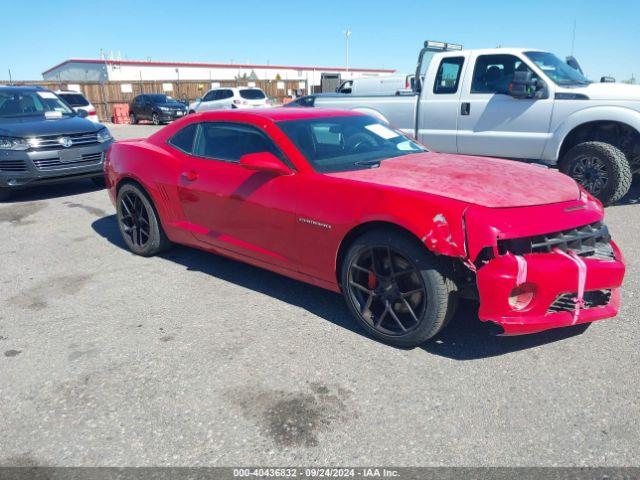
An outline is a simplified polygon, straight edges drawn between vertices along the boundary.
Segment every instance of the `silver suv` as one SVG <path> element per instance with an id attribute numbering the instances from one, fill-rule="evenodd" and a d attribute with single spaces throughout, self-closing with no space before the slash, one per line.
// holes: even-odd
<path id="1" fill-rule="evenodd" d="M 77 113 L 66 103 L 51 91 L 40 87 L 18 86 L 0 87 L 0 200 L 8 199 L 11 190 L 37 184 L 52 183 L 80 178 L 91 178 L 98 184 L 104 181 L 102 169 L 104 153 L 114 140 L 107 128 L 86 119 L 89 113 L 81 110 Z"/>
<path id="2" fill-rule="evenodd" d="M 203 98 L 199 98 L 190 104 L 188 113 L 193 113 L 203 111 L 226 109 L 241 109 L 262 108 L 269 107 L 269 102 L 267 97 L 263 91 L 259 88 L 251 87 L 225 87 L 221 88 L 216 88 L 208 91 Z"/>

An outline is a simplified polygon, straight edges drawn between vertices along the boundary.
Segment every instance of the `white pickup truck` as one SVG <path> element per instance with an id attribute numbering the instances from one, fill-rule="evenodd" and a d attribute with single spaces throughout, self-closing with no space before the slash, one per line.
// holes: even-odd
<path id="1" fill-rule="evenodd" d="M 629 190 L 633 174 L 640 172 L 640 86 L 611 83 L 592 83 L 578 71 L 551 53 L 529 49 L 502 48 L 479 50 L 444 49 L 435 54 L 426 42 L 420 54 L 413 89 L 399 91 L 394 95 L 320 95 L 300 98 L 291 105 L 351 109 L 370 114 L 410 134 L 435 151 L 536 161 L 557 166 L 607 205 L 623 197 Z"/>

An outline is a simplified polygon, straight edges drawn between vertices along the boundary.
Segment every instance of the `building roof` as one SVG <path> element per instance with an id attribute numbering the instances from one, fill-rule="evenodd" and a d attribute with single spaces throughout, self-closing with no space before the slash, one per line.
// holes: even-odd
<path id="1" fill-rule="evenodd" d="M 106 64 L 111 65 L 145 66 L 168 67 L 205 68 L 219 68 L 266 69 L 316 70 L 341 71 L 348 70 L 344 67 L 308 66 L 274 65 L 246 64 L 203 63 L 191 62 L 175 62 L 155 61 L 133 60 L 85 59 L 73 58 L 64 61 L 50 68 L 42 73 L 44 75 L 58 68 L 70 63 Z M 349 71 L 355 72 L 380 73 L 394 73 L 395 69 L 349 68 Z"/>

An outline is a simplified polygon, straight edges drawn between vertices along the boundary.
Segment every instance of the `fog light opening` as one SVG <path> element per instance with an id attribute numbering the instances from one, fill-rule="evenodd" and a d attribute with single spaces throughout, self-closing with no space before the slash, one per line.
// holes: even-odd
<path id="1" fill-rule="evenodd" d="M 526 283 L 521 285 L 514 288 L 510 293 L 508 301 L 510 306 L 513 310 L 520 311 L 525 309 L 530 305 L 534 298 L 536 290 L 535 285 L 528 283 Z"/>

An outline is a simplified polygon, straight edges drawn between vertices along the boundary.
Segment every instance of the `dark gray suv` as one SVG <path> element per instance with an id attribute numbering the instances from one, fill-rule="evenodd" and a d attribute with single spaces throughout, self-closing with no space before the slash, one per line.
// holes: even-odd
<path id="1" fill-rule="evenodd" d="M 103 162 L 104 154 L 113 139 L 108 129 L 85 118 L 84 112 L 77 113 L 52 91 L 36 86 L 0 86 L 0 200 L 8 198 L 12 189 L 39 184 L 60 182 L 80 178 L 92 178 L 99 185 L 103 180 Z"/>

